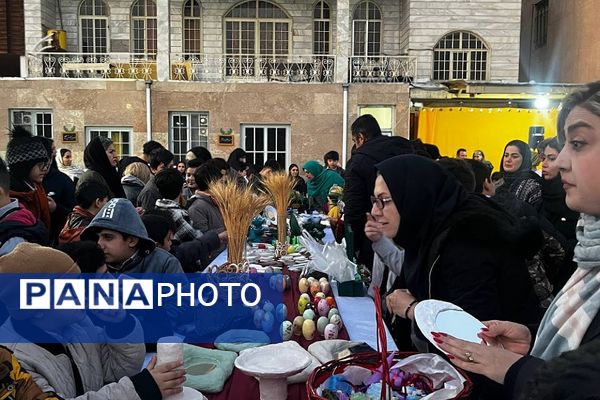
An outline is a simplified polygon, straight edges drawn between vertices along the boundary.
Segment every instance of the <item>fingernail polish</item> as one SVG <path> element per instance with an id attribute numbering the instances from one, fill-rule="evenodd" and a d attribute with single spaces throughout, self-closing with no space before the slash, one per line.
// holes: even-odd
<path id="1" fill-rule="evenodd" d="M 447 333 L 439 332 L 439 336 L 440 335 L 444 337 L 447 337 L 449 335 L 445 334 Z"/>
<path id="2" fill-rule="evenodd" d="M 435 337 L 433 338 L 436 343 L 441 343 L 439 344 L 443 343 L 443 340 L 437 337 Z"/>
<path id="3" fill-rule="evenodd" d="M 455 359 L 455 357 L 453 355 L 449 354 L 447 354 L 447 357 L 450 359 Z"/>
<path id="4" fill-rule="evenodd" d="M 486 327 L 482 328 L 481 330 L 485 332 L 489 332 L 489 329 Z"/>
<path id="5" fill-rule="evenodd" d="M 441 335 L 437 332 L 431 332 L 431 335 L 435 337 L 439 337 Z"/>

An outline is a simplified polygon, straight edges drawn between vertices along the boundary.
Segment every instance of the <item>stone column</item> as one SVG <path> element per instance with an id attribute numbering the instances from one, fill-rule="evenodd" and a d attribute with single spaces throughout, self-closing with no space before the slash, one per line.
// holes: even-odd
<path id="1" fill-rule="evenodd" d="M 335 79 L 335 83 L 343 83 L 348 81 L 349 67 L 349 58 L 351 54 L 351 21 L 349 0 L 337 0 L 336 34 L 336 56 Z"/>
<path id="2" fill-rule="evenodd" d="M 165 81 L 169 80 L 170 74 L 170 0 L 157 0 L 156 5 L 157 3 L 157 75 L 158 81 Z"/>
<path id="3" fill-rule="evenodd" d="M 37 43 L 43 38 L 42 25 L 42 4 L 41 0 L 24 0 L 24 18 L 25 44 L 26 52 L 30 52 L 34 51 Z M 38 49 L 44 47 L 41 43 L 38 48 Z"/>

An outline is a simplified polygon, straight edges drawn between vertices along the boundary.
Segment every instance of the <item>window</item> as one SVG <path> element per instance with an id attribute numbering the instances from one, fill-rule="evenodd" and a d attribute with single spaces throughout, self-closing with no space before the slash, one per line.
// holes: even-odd
<path id="1" fill-rule="evenodd" d="M 487 79 L 488 53 L 487 47 L 481 39 L 476 35 L 470 32 L 456 31 L 446 35 L 438 41 L 434 48 L 433 61 L 433 80 L 453 80 L 457 79 L 477 81 L 483 81 Z"/>
<path id="2" fill-rule="evenodd" d="M 364 1 L 356 7 L 353 16 L 353 26 L 352 24 L 353 34 L 352 47 L 354 56 L 375 56 L 380 55 L 381 51 L 381 27 L 382 29 L 381 12 L 375 3 L 371 1 Z"/>
<path id="3" fill-rule="evenodd" d="M 175 156 L 175 159 L 185 159 L 186 152 L 191 148 L 197 146 L 202 146 L 208 148 L 208 112 L 171 112 L 169 120 L 169 135 L 170 149 Z"/>
<path id="4" fill-rule="evenodd" d="M 125 156 L 131 155 L 131 141 L 133 128 L 129 127 L 86 127 L 86 133 L 87 143 L 93 139 L 100 136 L 110 138 L 113 142 L 118 158 Z"/>
<path id="5" fill-rule="evenodd" d="M 389 136 L 395 135 L 393 129 L 395 125 L 394 121 L 395 111 L 395 106 L 379 106 L 369 105 L 367 106 L 359 106 L 359 116 L 367 114 L 371 114 L 377 121 L 380 127 L 383 134 Z"/>
<path id="6" fill-rule="evenodd" d="M 202 46 L 201 13 L 201 6 L 199 1 L 195 0 L 189 0 L 184 4 L 183 11 L 183 52 L 195 54 L 201 53 Z"/>
<path id="7" fill-rule="evenodd" d="M 549 0 L 542 0 L 534 5 L 534 43 L 536 48 L 539 48 L 545 46 L 547 42 L 548 22 Z"/>
<path id="8" fill-rule="evenodd" d="M 276 159 L 283 169 L 289 165 L 289 126 L 275 125 L 242 125 L 242 142 L 244 145 L 244 149 L 247 153 L 247 162 L 261 167 L 267 159 Z"/>
<path id="9" fill-rule="evenodd" d="M 330 54 L 330 8 L 326 1 L 319 1 L 315 6 L 313 14 L 313 54 Z"/>
<path id="10" fill-rule="evenodd" d="M 155 56 L 157 49 L 157 29 L 156 6 L 153 0 L 138 0 L 133 3 L 131 11 L 131 31 L 132 53 Z"/>
<path id="11" fill-rule="evenodd" d="M 107 53 L 109 50 L 108 43 L 108 20 L 109 10 L 107 4 L 102 0 L 83 0 L 79 7 L 79 45 L 82 53 Z"/>
<path id="12" fill-rule="evenodd" d="M 21 109 L 17 110 L 10 110 L 10 115 L 11 127 L 20 126 L 30 131 L 32 134 L 49 138 L 53 138 L 53 115 L 51 110 L 34 110 Z"/>
<path id="13" fill-rule="evenodd" d="M 287 56 L 291 47 L 290 38 L 291 19 L 280 7 L 267 1 L 247 1 L 231 9 L 225 16 L 225 52 L 227 56 L 227 75 L 242 75 L 247 76 L 254 75 L 258 66 L 254 64 L 254 56 Z"/>

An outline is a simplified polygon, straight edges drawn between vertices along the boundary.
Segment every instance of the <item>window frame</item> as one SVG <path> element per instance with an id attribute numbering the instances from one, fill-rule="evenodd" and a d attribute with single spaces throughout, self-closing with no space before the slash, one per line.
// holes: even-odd
<path id="1" fill-rule="evenodd" d="M 291 162 L 291 125 L 287 124 L 259 124 L 247 123 L 245 124 L 241 124 L 240 129 L 240 146 L 248 155 L 248 163 L 256 164 L 254 154 L 262 153 L 263 159 L 263 163 L 269 159 L 268 155 L 269 153 L 284 154 L 285 158 L 285 165 L 280 166 L 286 170 Z M 281 151 L 277 150 L 269 152 L 268 147 L 268 128 L 280 129 L 281 128 L 285 129 L 285 150 Z M 255 148 L 248 150 L 246 145 L 246 128 L 263 128 L 263 150 L 258 152 Z M 254 147 L 256 147 L 256 138 L 254 138 Z"/>
<path id="2" fill-rule="evenodd" d="M 158 39 L 157 37 L 158 33 L 157 6 L 155 0 L 137 0 L 132 3 L 130 10 L 130 52 L 137 56 L 144 56 L 147 58 L 155 58 L 157 53 Z M 135 34 L 134 21 L 143 21 L 143 27 L 144 37 L 143 41 L 144 45 L 143 52 L 136 51 L 135 42 L 136 44 Z M 134 16 L 133 12 L 135 6 L 141 2 L 144 2 L 144 16 Z M 154 26 L 155 34 L 154 39 L 149 39 L 148 31 L 149 32 L 148 22 L 148 21 L 154 20 Z M 148 3 L 152 3 L 154 6 L 155 15 L 148 15 Z M 149 52 L 149 40 L 153 40 L 154 52 Z"/>
<path id="3" fill-rule="evenodd" d="M 104 54 L 110 52 L 110 9 L 108 3 L 103 0 L 82 0 L 78 7 L 78 39 L 79 51 L 84 54 Z M 88 52 L 84 51 L 83 42 L 84 42 L 83 27 L 83 20 L 91 20 L 93 25 L 92 34 L 93 52 Z M 104 51 L 99 51 L 97 41 L 96 30 L 98 29 L 96 25 L 98 21 L 105 21 L 105 26 L 104 28 L 106 43 Z M 94 12 L 93 14 L 81 14 L 81 8 L 87 1 L 91 1 Z M 95 14 L 96 7 L 96 3 L 102 3 L 102 7 L 106 10 L 106 14 Z"/>
<path id="4" fill-rule="evenodd" d="M 534 47 L 538 49 L 546 46 L 548 34 L 549 2 L 548 0 L 541 0 L 534 4 L 533 5 L 533 37 Z"/>
<path id="5" fill-rule="evenodd" d="M 366 59 L 371 58 L 376 58 L 382 55 L 383 43 L 383 17 L 380 6 L 375 2 L 371 0 L 363 0 L 356 5 L 352 13 L 351 50 L 352 57 L 362 57 Z M 356 54 L 355 32 L 356 22 L 364 22 L 365 24 L 364 40 L 365 46 L 364 54 Z M 379 33 L 378 50 L 377 54 L 373 53 L 369 54 L 369 24 L 379 23 Z M 366 19 L 361 19 L 355 18 L 356 10 L 364 4 L 367 4 L 367 15 Z M 369 18 L 369 8 L 370 4 L 374 6 L 379 14 L 379 19 L 373 19 Z"/>
<path id="6" fill-rule="evenodd" d="M 101 132 L 105 131 L 109 133 L 106 137 L 107 137 L 113 140 L 116 152 L 119 159 L 125 156 L 129 156 L 133 155 L 132 149 L 133 143 L 133 127 L 129 126 L 85 126 L 85 132 L 86 146 L 93 139 L 92 134 L 94 132 Z M 113 137 L 113 133 L 122 133 L 127 131 L 128 135 L 128 142 L 116 141 Z M 128 148 L 128 152 L 123 154 L 122 148 L 123 144 L 127 144 Z"/>
<path id="7" fill-rule="evenodd" d="M 54 123 L 53 110 L 51 109 L 18 108 L 14 109 L 9 109 L 9 113 L 10 129 L 16 126 L 22 126 L 29 130 L 32 134 L 36 136 L 40 136 L 44 137 L 52 139 L 54 138 Z M 15 113 L 19 113 L 17 112 L 30 113 L 30 118 L 29 126 L 22 124 L 15 125 Z M 43 115 L 49 115 L 50 119 L 50 124 L 43 123 L 39 124 L 37 121 L 39 115 L 41 115 L 43 119 Z M 46 135 L 43 131 L 41 135 L 40 135 L 38 127 L 44 127 L 49 125 L 50 136 Z"/>
<path id="8" fill-rule="evenodd" d="M 196 146 L 202 146 L 210 150 L 210 137 L 209 133 L 210 115 L 209 111 L 169 111 L 168 116 L 168 137 L 169 149 L 174 155 L 176 160 L 185 159 L 186 154 L 189 149 Z M 188 119 L 188 123 L 185 127 L 186 131 L 186 140 L 176 140 L 180 143 L 187 143 L 183 152 L 175 152 L 175 124 L 174 117 L 185 117 Z M 192 137 L 193 136 L 192 129 L 192 117 L 198 117 L 198 136 L 199 140 L 195 142 Z M 205 118 L 207 123 L 202 123 L 201 118 Z M 205 144 L 200 139 L 205 136 Z M 201 134 L 203 129 L 206 134 Z"/>
<path id="9" fill-rule="evenodd" d="M 395 136 L 394 128 L 396 125 L 396 109 L 395 105 L 383 104 L 364 104 L 358 106 L 358 115 L 361 116 L 367 114 L 371 114 L 377 121 L 380 126 L 382 134 L 389 136 Z M 391 120 L 389 129 L 383 126 L 382 122 L 377 118 L 377 114 L 372 112 L 373 109 L 386 109 L 390 110 L 390 116 Z"/>
<path id="10" fill-rule="evenodd" d="M 184 54 L 190 54 L 194 55 L 201 54 L 203 50 L 203 14 L 202 3 L 198 0 L 186 0 L 182 6 L 182 49 Z M 191 31 L 199 34 L 198 38 L 193 40 L 198 43 L 197 49 L 192 51 L 188 46 L 188 43 L 192 41 L 192 39 L 188 39 L 185 34 Z M 189 29 L 185 26 L 187 21 L 199 23 L 199 29 Z M 186 16 L 185 14 L 186 8 L 189 3 L 192 3 L 191 9 L 192 11 L 192 16 Z M 194 9 L 196 5 L 199 10 L 199 16 L 194 16 Z"/>
<path id="11" fill-rule="evenodd" d="M 488 45 L 481 36 L 471 31 L 462 30 L 448 32 L 440 37 L 433 47 L 432 62 L 431 66 L 432 70 L 432 80 L 436 81 L 457 80 L 461 80 L 483 82 L 489 80 L 490 72 L 490 60 L 491 51 Z M 465 40 L 470 41 L 474 38 L 478 47 L 462 47 Z M 449 41 L 458 43 L 460 47 L 439 47 Z M 448 70 L 444 69 L 436 68 L 436 62 L 441 64 L 447 62 Z M 473 63 L 481 64 L 485 63 L 485 68 L 473 69 L 472 67 Z M 456 63 L 463 63 L 466 67 L 463 71 L 454 67 Z M 485 58 L 474 59 L 472 58 L 479 53 Z M 466 77 L 457 77 L 456 74 L 462 71 Z M 437 58 L 439 54 L 444 54 L 444 58 Z M 451 35 L 459 35 L 457 40 Z M 470 38 L 465 39 L 465 35 L 470 35 Z M 473 78 L 479 74 L 480 79 Z M 446 74 L 448 77 L 441 77 Z"/>
<path id="12" fill-rule="evenodd" d="M 314 5 L 312 9 L 313 10 L 312 31 L 312 51 L 314 55 L 331 55 L 332 51 L 332 28 L 331 7 L 327 1 L 323 0 L 318 0 Z M 327 34 L 327 42 L 321 41 L 317 42 L 316 37 L 316 29 L 315 27 L 316 23 L 326 23 L 327 29 L 319 32 Z M 320 43 L 327 43 L 327 52 L 317 51 Z M 323 14 L 324 10 L 323 6 L 327 6 L 329 13 L 329 18 L 323 18 Z M 315 18 L 315 11 L 319 6 L 320 18 Z"/>

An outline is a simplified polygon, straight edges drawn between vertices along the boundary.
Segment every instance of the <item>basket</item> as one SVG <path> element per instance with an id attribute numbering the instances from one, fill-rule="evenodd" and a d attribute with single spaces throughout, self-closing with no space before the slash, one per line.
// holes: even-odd
<path id="1" fill-rule="evenodd" d="M 386 394 L 390 385 L 388 381 L 390 365 L 388 365 L 387 359 L 390 354 L 387 350 L 387 338 L 381 310 L 381 298 L 379 295 L 379 288 L 374 288 L 374 296 L 376 311 L 376 320 L 378 340 L 378 352 L 359 353 L 351 355 L 339 360 L 333 360 L 315 369 L 308 378 L 306 385 L 308 398 L 311 400 L 328 400 L 323 397 L 318 395 L 317 390 L 326 380 L 333 375 L 341 373 L 349 366 L 357 366 L 369 369 L 373 371 L 382 367 L 382 386 L 381 399 L 386 399 Z M 472 389 L 472 382 L 468 376 L 460 369 L 454 367 L 465 379 L 464 388 L 454 399 L 468 399 Z M 418 353 L 412 352 L 395 352 L 394 361 L 399 360 Z"/>

